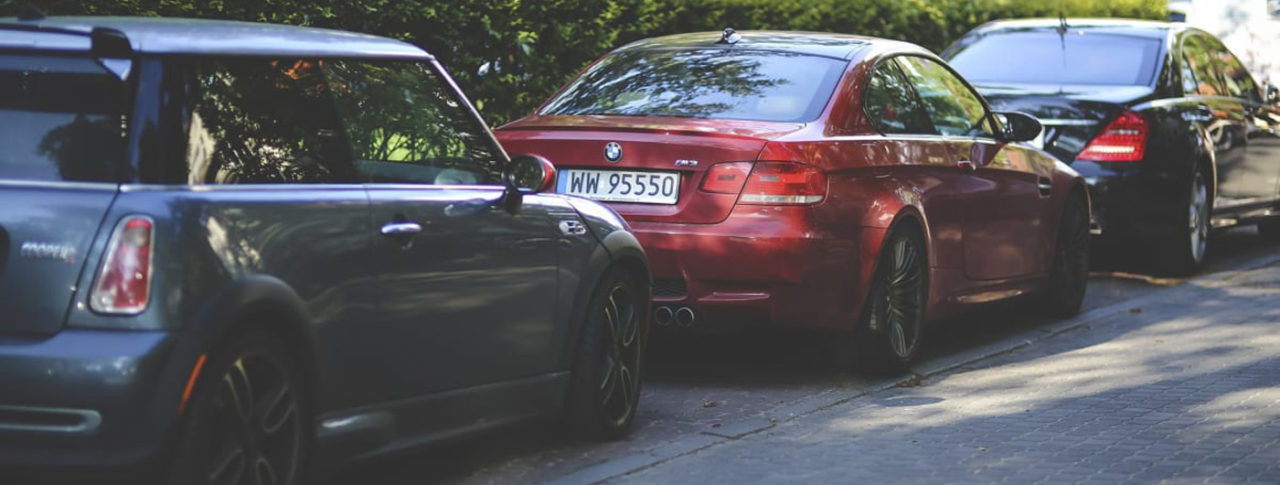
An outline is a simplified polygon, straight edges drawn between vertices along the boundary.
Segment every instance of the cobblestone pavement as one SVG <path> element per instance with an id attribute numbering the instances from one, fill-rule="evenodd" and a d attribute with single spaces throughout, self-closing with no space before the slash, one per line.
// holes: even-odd
<path id="1" fill-rule="evenodd" d="M 616 480 L 637 483 L 750 483 L 773 482 L 840 483 L 870 482 L 913 483 L 1280 483 L 1280 266 L 1273 265 L 1212 282 L 1194 282 L 1141 301 L 1142 305 L 1002 355 L 937 375 L 917 385 L 887 389 L 663 461 Z"/>

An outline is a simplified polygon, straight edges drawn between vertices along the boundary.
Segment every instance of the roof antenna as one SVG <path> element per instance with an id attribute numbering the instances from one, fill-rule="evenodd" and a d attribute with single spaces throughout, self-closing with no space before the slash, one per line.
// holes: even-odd
<path id="1" fill-rule="evenodd" d="M 1058 13 L 1059 25 L 1057 29 L 1060 35 L 1060 36 L 1064 36 L 1067 32 L 1069 28 L 1065 15 L 1063 4 L 1063 0 L 1059 0 L 1059 6 Z"/>
<path id="2" fill-rule="evenodd" d="M 725 44 L 736 45 L 741 39 L 741 35 L 736 32 L 733 28 L 725 28 L 719 41 L 716 42 L 719 44 Z"/>
<path id="3" fill-rule="evenodd" d="M 37 7 L 24 3 L 18 5 L 17 19 L 21 21 L 32 21 L 45 19 L 47 17 L 46 13 Z"/>

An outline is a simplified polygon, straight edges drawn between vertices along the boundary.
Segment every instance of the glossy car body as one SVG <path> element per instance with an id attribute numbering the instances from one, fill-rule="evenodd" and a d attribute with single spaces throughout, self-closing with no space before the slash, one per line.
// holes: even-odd
<path id="1" fill-rule="evenodd" d="M 986 120 L 989 114 L 984 103 L 935 56 L 915 45 L 879 39 L 822 33 L 732 32 L 678 35 L 638 41 L 606 55 L 532 115 L 499 128 L 496 135 L 508 150 L 545 156 L 559 167 L 561 179 L 578 168 L 678 173 L 681 183 L 677 204 L 609 203 L 628 221 L 650 257 L 655 280 L 654 301 L 660 307 L 693 309 L 696 325 L 753 322 L 849 331 L 859 320 L 885 237 L 900 225 L 917 225 L 926 236 L 929 286 L 927 317 L 935 320 L 975 304 L 1041 290 L 1051 266 L 1059 217 L 1069 193 L 1082 190 L 1083 181 L 1070 169 L 1043 152 L 1026 145 L 1001 141 L 994 135 L 944 136 L 930 124 L 917 132 L 886 133 L 871 120 L 865 105 L 869 79 L 896 59 L 912 59 L 927 63 L 967 96 Z M 655 86 L 684 86 L 661 72 L 628 73 L 629 65 L 671 65 L 660 62 L 624 64 L 590 90 L 574 87 L 614 68 L 610 57 L 667 56 L 692 59 L 689 63 L 713 63 L 727 55 L 743 57 L 737 66 L 781 62 L 774 80 L 766 76 L 758 86 L 804 85 L 802 77 L 821 78 L 821 66 L 833 66 L 832 82 L 800 100 L 784 89 L 765 96 L 753 91 L 720 99 L 727 106 L 756 106 L 776 100 L 814 108 L 785 121 L 690 115 L 660 116 L 552 112 L 567 105 L 593 106 L 593 95 L 603 99 L 644 99 L 645 94 L 602 92 L 611 79 L 650 79 Z M 748 203 L 744 189 L 713 194 L 703 189 L 716 178 L 707 174 L 725 162 L 746 162 L 756 170 L 773 162 L 815 174 L 820 200 L 776 205 L 767 195 Z M 663 97 L 696 99 L 701 86 L 736 82 L 733 69 L 722 79 L 709 70 L 705 79 L 690 75 L 692 89 Z M 606 159 L 609 143 L 619 143 L 623 154 L 617 162 Z M 764 112 L 747 109 L 747 118 Z M 720 105 L 696 109 L 718 110 Z"/>
<path id="2" fill-rule="evenodd" d="M 1094 230 L 1105 242 L 1118 243 L 1149 253 L 1156 248 L 1160 265 L 1181 272 L 1194 271 L 1203 259 L 1203 246 L 1192 261 L 1180 247 L 1188 236 L 1188 188 L 1197 173 L 1206 181 L 1212 221 L 1202 221 L 1203 230 L 1266 221 L 1280 208 L 1280 106 L 1215 37 L 1185 24 L 1118 20 L 1066 19 L 1065 44 L 1060 42 L 1058 19 L 993 22 L 974 29 L 943 53 L 999 109 L 1023 111 L 1038 116 L 1046 128 L 1044 148 L 1087 178 L 1094 201 Z M 1147 132 L 1137 153 L 1120 161 L 1085 154 L 1088 145 L 1124 116 L 1135 116 Z M 1007 72 L 995 66 L 1035 64 L 1039 59 L 1070 66 L 1066 71 L 1040 70 L 1044 78 L 1021 71 Z M 1109 57 L 1114 64 L 1098 65 L 1096 59 Z"/>
<path id="3" fill-rule="evenodd" d="M 178 422 L 207 356 L 240 332 L 265 332 L 286 343 L 300 360 L 313 419 L 302 427 L 315 438 L 315 462 L 329 467 L 526 418 L 560 412 L 587 303 L 605 272 L 622 269 L 648 285 L 647 257 L 618 215 L 591 201 L 529 191 L 493 182 L 509 161 L 473 108 L 432 55 L 399 41 L 352 33 L 235 22 L 85 17 L 0 22 L 0 44 L 7 53 L 0 67 L 8 93 L 0 110 L 9 151 L 0 163 L 0 400 L 0 468 L 115 468 L 148 463 L 174 448 Z M 315 126 L 333 113 L 296 111 L 290 99 L 347 95 L 392 78 L 355 76 L 388 71 L 427 82 L 412 99 L 447 114 L 470 151 L 451 163 L 485 179 L 470 183 L 389 181 L 424 168 L 426 162 L 392 163 L 350 158 L 338 130 Z M 119 222 L 142 218 L 150 222 L 149 305 L 114 313 L 92 298 Z M 230 162 L 235 144 L 248 151 L 259 172 Z M 342 67 L 356 80 L 344 84 L 315 82 L 318 68 L 332 80 Z M 107 142 L 55 127 L 63 124 L 108 133 Z M 46 142 L 27 156 L 16 150 L 42 142 L 26 129 L 40 129 Z M 397 106 L 406 104 L 412 90 L 396 91 Z M 317 163 L 329 173 L 312 181 L 299 173 L 318 173 Z M 398 128 L 376 122 L 364 132 Z M 297 136 L 294 146 L 269 137 Z M 372 104 L 373 111 L 394 112 L 393 106 Z M 10 84 L 31 77 L 43 84 Z M 305 157 L 289 150 L 307 144 Z"/>

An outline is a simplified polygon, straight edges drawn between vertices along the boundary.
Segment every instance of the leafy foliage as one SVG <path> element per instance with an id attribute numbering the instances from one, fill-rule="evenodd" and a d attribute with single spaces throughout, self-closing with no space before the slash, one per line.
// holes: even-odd
<path id="1" fill-rule="evenodd" d="M 372 33 L 416 43 L 439 57 L 491 122 L 506 122 L 528 113 L 593 59 L 626 42 L 664 34 L 733 28 L 823 31 L 849 33 L 906 40 L 939 51 L 968 30 L 987 21 L 1008 18 L 1057 16 L 1060 2 L 1046 0 L 447 0 L 29 0 L 52 15 L 153 15 L 231 19 L 315 26 Z M 1166 0 L 1061 0 L 1066 16 L 1166 18 Z"/>

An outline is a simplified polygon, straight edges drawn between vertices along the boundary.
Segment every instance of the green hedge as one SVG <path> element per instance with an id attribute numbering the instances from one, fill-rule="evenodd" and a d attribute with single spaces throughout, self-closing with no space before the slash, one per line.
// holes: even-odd
<path id="1" fill-rule="evenodd" d="M 51 14 L 152 15 L 232 19 L 327 27 L 371 33 L 402 39 L 422 46 L 439 57 L 494 125 L 525 115 L 587 63 L 612 48 L 636 39 L 678 32 L 717 30 L 730 26 L 740 30 L 764 29 L 830 31 L 908 40 L 939 51 L 972 27 L 994 19 L 1057 16 L 1059 1 L 1052 0 L 444 0 L 39 0 L 31 2 Z M 1166 0 L 1062 0 L 1067 16 L 1166 18 Z M 13 2 L 3 8 L 13 11 Z"/>

